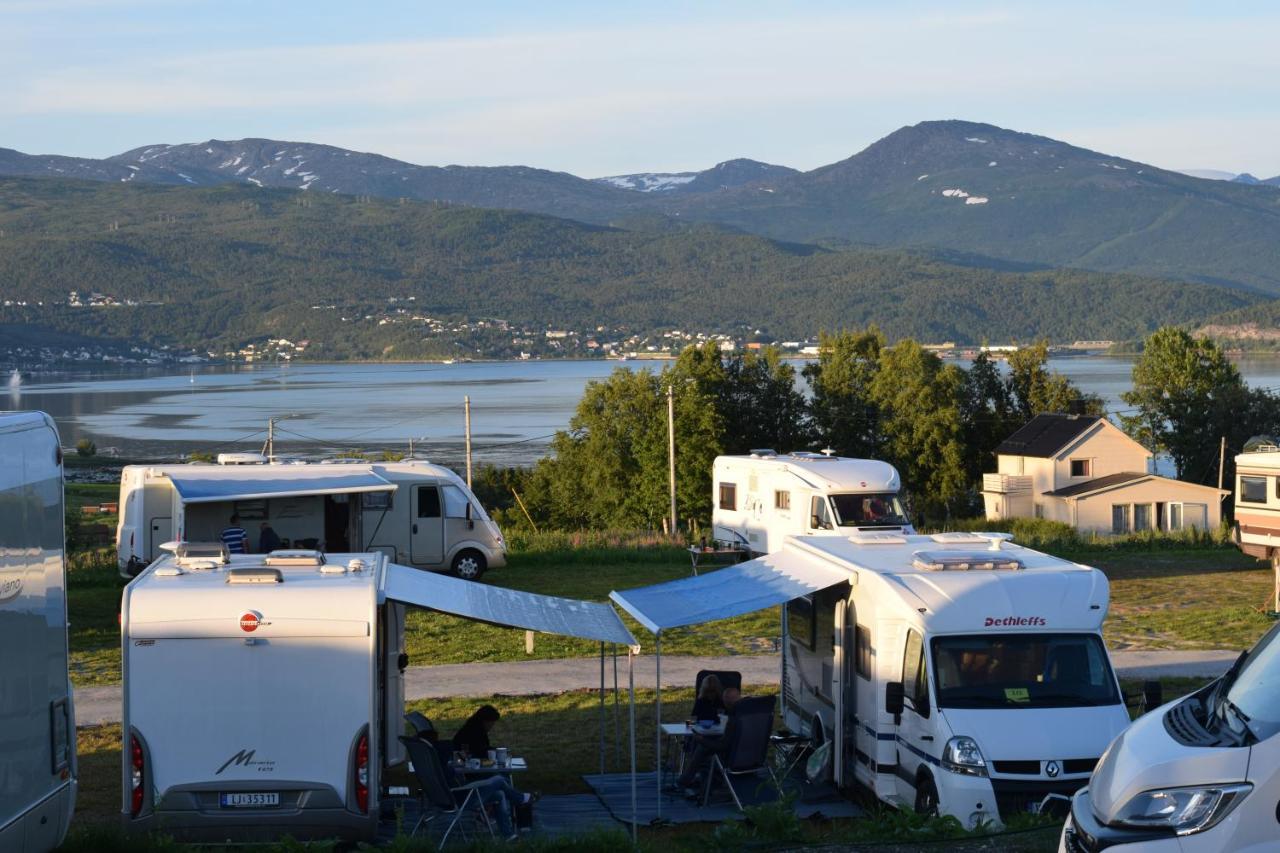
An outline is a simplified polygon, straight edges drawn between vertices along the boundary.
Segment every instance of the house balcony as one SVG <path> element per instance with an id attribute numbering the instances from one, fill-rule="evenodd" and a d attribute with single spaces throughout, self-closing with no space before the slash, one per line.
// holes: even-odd
<path id="1" fill-rule="evenodd" d="M 1031 495 L 1033 486 L 1032 477 L 1023 475 L 984 474 L 982 491 L 989 494 L 1016 495 Z"/>

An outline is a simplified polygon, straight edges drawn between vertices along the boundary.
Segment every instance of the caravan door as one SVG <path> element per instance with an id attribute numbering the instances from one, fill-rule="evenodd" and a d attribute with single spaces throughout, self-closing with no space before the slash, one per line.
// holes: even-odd
<path id="1" fill-rule="evenodd" d="M 898 793 L 908 803 L 927 811 L 930 805 L 936 806 L 937 791 L 936 782 L 931 795 L 935 803 L 922 803 L 916 783 L 922 770 L 935 761 L 942 745 L 935 742 L 934 732 L 936 727 L 932 719 L 937 712 L 931 706 L 924 639 L 918 631 L 911 627 L 907 632 L 903 656 L 902 680 L 905 696 L 904 707 L 898 727 Z"/>
<path id="2" fill-rule="evenodd" d="M 159 545 L 173 540 L 173 532 L 172 517 L 168 516 L 150 518 L 147 523 L 148 531 L 148 538 L 146 550 L 149 560 L 160 554 Z"/>
<path id="3" fill-rule="evenodd" d="M 444 523 L 440 491 L 437 485 L 413 485 L 410 553 L 411 561 L 415 564 L 438 564 L 444 561 Z"/>

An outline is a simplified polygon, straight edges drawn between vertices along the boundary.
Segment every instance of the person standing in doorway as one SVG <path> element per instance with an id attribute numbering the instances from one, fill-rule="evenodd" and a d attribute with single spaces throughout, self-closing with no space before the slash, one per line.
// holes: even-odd
<path id="1" fill-rule="evenodd" d="M 260 526 L 259 547 L 259 553 L 269 553 L 280 548 L 282 544 L 281 539 L 267 521 L 263 521 Z"/>
<path id="2" fill-rule="evenodd" d="M 247 531 L 240 524 L 239 515 L 232 514 L 229 520 L 229 526 L 221 532 L 221 540 L 231 554 L 247 554 L 246 544 L 247 540 Z"/>

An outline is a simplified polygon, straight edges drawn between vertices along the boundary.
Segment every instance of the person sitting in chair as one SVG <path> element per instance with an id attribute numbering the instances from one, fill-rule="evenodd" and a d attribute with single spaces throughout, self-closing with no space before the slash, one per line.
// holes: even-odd
<path id="1" fill-rule="evenodd" d="M 504 839 L 515 840 L 518 836 L 512 822 L 512 815 L 519 806 L 532 804 L 538 799 L 538 795 L 519 792 L 504 775 L 495 775 L 484 780 L 478 790 L 481 801 L 493 814 Z M 455 788 L 467 782 L 452 764 L 455 742 L 439 740 L 438 732 L 424 716 L 428 728 L 417 731 L 417 737 L 433 745 L 438 754 L 449 785 Z"/>
<path id="2" fill-rule="evenodd" d="M 738 688 L 728 687 L 722 691 L 722 700 L 727 718 L 723 735 L 702 735 L 695 731 L 692 736 L 693 748 L 684 770 L 676 782 L 676 786 L 687 796 L 694 797 L 698 793 L 692 786 L 710 763 L 714 755 L 725 756 L 731 743 L 730 732 L 734 724 L 734 708 L 742 697 Z"/>
<path id="3" fill-rule="evenodd" d="M 706 674 L 699 685 L 690 717 L 696 722 L 718 720 L 719 714 L 725 710 L 722 698 L 723 690 L 720 680 L 715 674 Z"/>

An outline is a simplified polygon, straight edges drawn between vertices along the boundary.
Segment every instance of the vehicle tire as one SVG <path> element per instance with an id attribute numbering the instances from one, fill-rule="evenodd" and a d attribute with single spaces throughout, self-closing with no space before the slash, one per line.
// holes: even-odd
<path id="1" fill-rule="evenodd" d="M 935 782 L 931 776 L 923 775 L 916 786 L 916 795 L 914 808 L 917 813 L 928 816 L 937 816 L 939 812 L 939 797 Z"/>
<path id="2" fill-rule="evenodd" d="M 487 561 L 482 553 L 474 549 L 464 549 L 455 556 L 451 565 L 452 574 L 464 580 L 478 580 L 483 574 L 487 567 Z"/>

